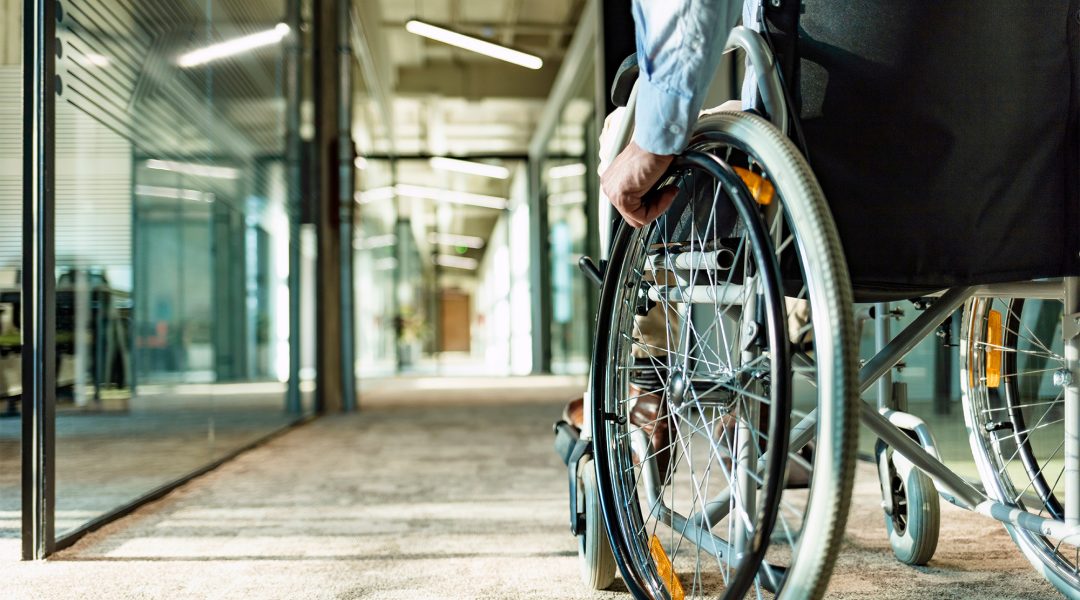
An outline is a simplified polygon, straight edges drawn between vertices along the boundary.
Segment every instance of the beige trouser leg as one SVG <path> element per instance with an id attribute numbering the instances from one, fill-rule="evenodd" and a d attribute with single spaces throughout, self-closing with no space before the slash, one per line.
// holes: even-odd
<path id="1" fill-rule="evenodd" d="M 636 316 L 633 336 L 635 343 L 632 353 L 634 358 L 662 357 L 677 344 L 681 330 L 680 314 L 671 305 L 667 305 L 666 310 L 658 303 L 644 316 Z M 789 298 L 785 298 L 787 317 L 787 330 L 790 342 L 797 344 L 812 340 L 812 330 L 800 334 L 801 330 L 810 322 L 811 315 L 809 301 L 802 299 Z"/>
<path id="2" fill-rule="evenodd" d="M 666 305 L 666 309 L 657 303 L 645 316 L 635 316 L 635 326 L 633 334 L 635 344 L 632 351 L 633 358 L 661 358 L 667 355 L 668 351 L 677 345 L 681 329 L 678 312 L 671 305 Z"/>

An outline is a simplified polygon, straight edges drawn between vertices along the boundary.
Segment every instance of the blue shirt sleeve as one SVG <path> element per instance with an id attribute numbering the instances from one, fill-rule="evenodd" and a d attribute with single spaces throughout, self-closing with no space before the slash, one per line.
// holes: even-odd
<path id="1" fill-rule="evenodd" d="M 737 23 L 742 5 L 741 0 L 634 0 L 633 5 L 638 63 L 640 70 L 638 85 L 634 140 L 640 147 L 655 154 L 670 155 L 682 151 L 686 144 L 720 60 L 730 29 Z"/>

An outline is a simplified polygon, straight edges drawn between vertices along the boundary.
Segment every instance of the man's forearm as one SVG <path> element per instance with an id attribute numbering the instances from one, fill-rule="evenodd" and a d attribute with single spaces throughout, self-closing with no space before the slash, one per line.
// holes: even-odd
<path id="1" fill-rule="evenodd" d="M 640 73 L 634 140 L 643 150 L 660 155 L 676 154 L 684 148 L 719 63 L 728 31 L 737 23 L 742 5 L 740 0 L 634 0 L 633 6 Z"/>

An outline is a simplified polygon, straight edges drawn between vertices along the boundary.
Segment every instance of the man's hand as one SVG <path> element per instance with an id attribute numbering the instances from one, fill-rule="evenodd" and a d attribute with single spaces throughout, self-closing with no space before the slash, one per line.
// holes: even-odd
<path id="1" fill-rule="evenodd" d="M 655 220 L 669 208 L 677 194 L 677 189 L 673 186 L 660 190 L 646 198 L 647 193 L 663 174 L 674 158 L 670 155 L 656 155 L 642 149 L 632 140 L 604 172 L 601 178 L 601 187 L 604 194 L 632 228 L 639 228 Z"/>

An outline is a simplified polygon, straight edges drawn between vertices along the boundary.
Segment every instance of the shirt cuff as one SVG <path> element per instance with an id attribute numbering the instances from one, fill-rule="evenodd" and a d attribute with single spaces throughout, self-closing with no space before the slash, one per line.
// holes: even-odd
<path id="1" fill-rule="evenodd" d="M 633 140 L 641 148 L 651 153 L 661 155 L 671 155 L 680 153 L 685 147 L 689 137 L 689 129 L 696 119 L 692 117 L 691 99 L 662 89 L 643 77 L 638 82 L 637 99 Z"/>

